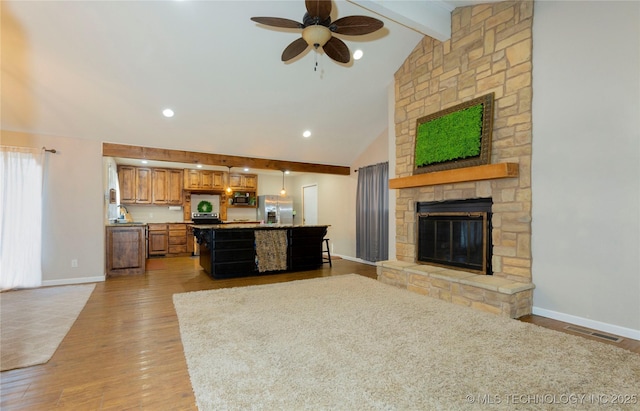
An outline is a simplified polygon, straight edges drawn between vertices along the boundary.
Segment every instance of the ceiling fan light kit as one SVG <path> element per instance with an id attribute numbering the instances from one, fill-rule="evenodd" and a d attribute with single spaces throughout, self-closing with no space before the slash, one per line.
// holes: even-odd
<path id="1" fill-rule="evenodd" d="M 332 7 L 332 0 L 306 0 L 305 4 L 307 11 L 303 18 L 303 23 L 288 19 L 273 17 L 252 17 L 251 20 L 258 23 L 281 28 L 302 29 L 302 37 L 295 40 L 286 47 L 281 56 L 282 61 L 286 62 L 298 56 L 311 46 L 317 51 L 320 47 L 333 60 L 342 63 L 347 63 L 352 59 L 347 45 L 332 34 L 353 35 L 363 35 L 373 33 L 383 27 L 383 21 L 367 16 L 349 16 L 338 19 L 332 22 L 330 15 Z"/>
<path id="2" fill-rule="evenodd" d="M 332 36 L 330 31 L 327 27 L 319 25 L 313 25 L 307 27 L 303 29 L 302 33 L 302 37 L 306 42 L 310 46 L 314 47 L 316 49 L 319 47 L 323 47 Z"/>

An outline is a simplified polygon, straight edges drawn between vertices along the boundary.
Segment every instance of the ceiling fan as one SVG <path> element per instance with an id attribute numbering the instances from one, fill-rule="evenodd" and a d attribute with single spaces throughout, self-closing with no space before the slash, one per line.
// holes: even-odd
<path id="1" fill-rule="evenodd" d="M 341 63 L 348 63 L 350 59 L 350 53 L 346 44 L 341 40 L 333 36 L 333 33 L 345 35 L 363 35 L 375 32 L 383 27 L 383 22 L 375 18 L 364 16 L 349 16 L 338 19 L 332 22 L 330 15 L 332 8 L 332 0 L 304 0 L 307 11 L 304 15 L 302 23 L 289 19 L 274 17 L 251 17 L 252 21 L 273 27 L 302 29 L 302 37 L 294 41 L 284 49 L 281 58 L 284 62 L 291 60 L 306 50 L 309 45 L 317 49 L 321 47 L 330 58 Z"/>

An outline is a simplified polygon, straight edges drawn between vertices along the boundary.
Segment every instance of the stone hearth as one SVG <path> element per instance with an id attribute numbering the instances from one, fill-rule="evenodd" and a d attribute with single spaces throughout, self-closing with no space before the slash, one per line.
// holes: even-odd
<path id="1" fill-rule="evenodd" d="M 395 74 L 396 179 L 391 179 L 390 188 L 396 188 L 396 260 L 378 263 L 378 278 L 382 281 L 417 292 L 478 309 L 512 317 L 531 314 L 533 287 L 531 272 L 531 165 L 532 39 L 533 1 L 515 1 L 456 8 L 452 14 L 452 37 L 444 43 L 426 36 Z M 486 276 L 416 263 L 416 202 L 492 198 L 492 276 Z M 467 178 L 447 179 L 449 174 L 426 173 L 421 176 L 436 174 L 438 178 L 413 176 L 416 119 L 492 92 L 495 99 L 492 139 L 491 165 L 466 170 Z M 426 183 L 393 185 L 394 181 L 432 181 Z M 483 167 L 492 173 L 478 175 Z"/>
<path id="2" fill-rule="evenodd" d="M 407 289 L 414 292 L 480 310 L 514 318 L 520 317 L 531 313 L 534 284 L 530 283 L 524 283 L 493 276 L 481 275 L 434 266 L 396 261 L 377 262 L 377 270 L 378 280 L 385 283 Z"/>

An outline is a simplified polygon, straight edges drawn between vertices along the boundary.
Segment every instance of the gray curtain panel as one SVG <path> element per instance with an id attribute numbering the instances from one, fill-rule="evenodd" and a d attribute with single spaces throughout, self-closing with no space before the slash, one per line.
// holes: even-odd
<path id="1" fill-rule="evenodd" d="M 358 172 L 358 178 L 356 208 L 356 257 L 368 261 L 374 262 L 388 259 L 389 209 L 388 170 L 388 162 L 360 168 Z"/>

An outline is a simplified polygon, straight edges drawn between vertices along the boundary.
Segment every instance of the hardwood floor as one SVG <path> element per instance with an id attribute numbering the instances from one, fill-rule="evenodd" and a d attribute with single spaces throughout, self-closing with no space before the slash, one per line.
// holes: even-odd
<path id="1" fill-rule="evenodd" d="M 46 364 L 2 372 L 0 376 L 0 410 L 117 410 L 138 409 L 161 410 L 196 410 L 195 402 L 184 357 L 177 319 L 172 300 L 173 293 L 281 282 L 318 277 L 355 273 L 376 279 L 376 267 L 335 258 L 331 269 L 327 263 L 319 270 L 237 279 L 211 280 L 199 266 L 197 257 L 149 259 L 146 275 L 110 278 L 103 283 L 99 283 L 77 320 L 50 361 Z M 526 321 L 564 332 L 564 323 L 529 315 Z M 640 353 L 640 341 L 625 339 L 618 346 Z"/>

